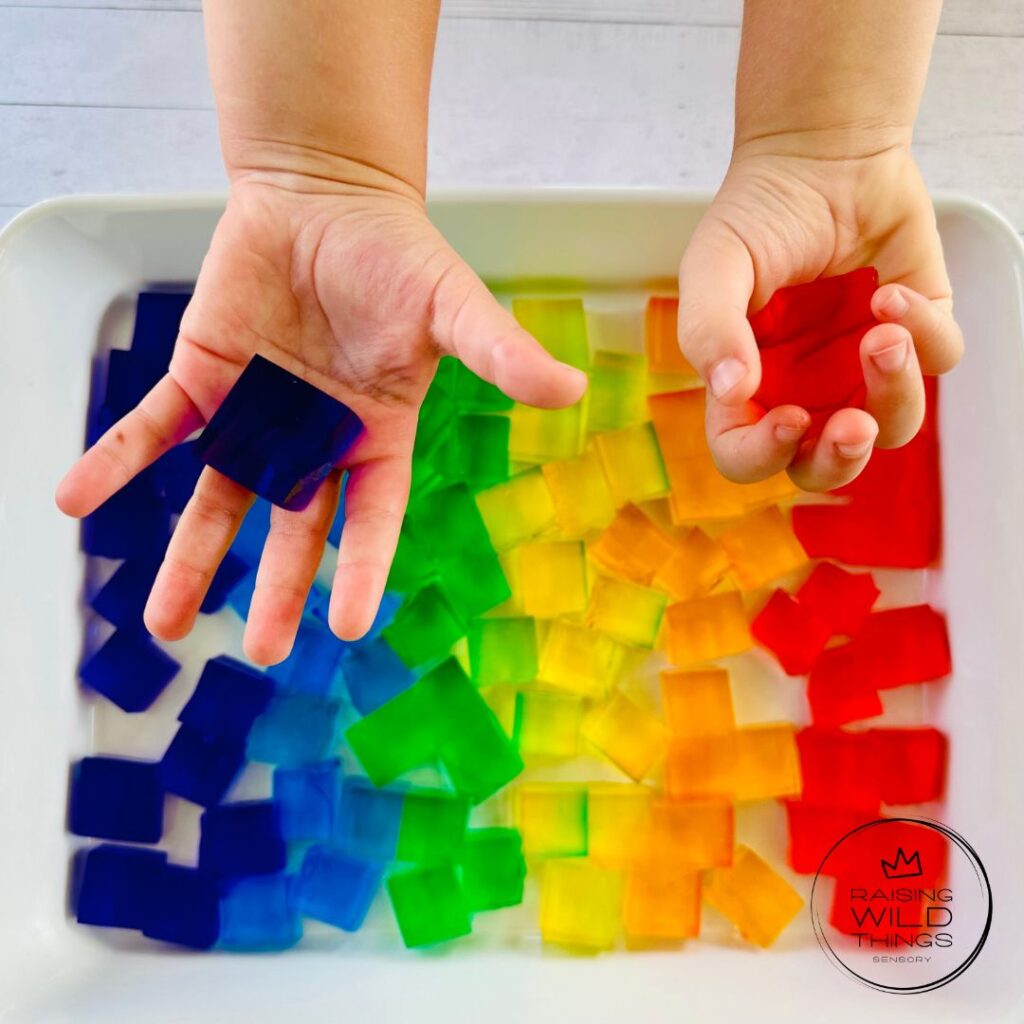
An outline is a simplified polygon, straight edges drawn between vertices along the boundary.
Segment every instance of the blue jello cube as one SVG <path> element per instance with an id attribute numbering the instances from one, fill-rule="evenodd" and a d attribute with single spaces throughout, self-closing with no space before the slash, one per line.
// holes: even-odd
<path id="1" fill-rule="evenodd" d="M 77 877 L 73 894 L 76 918 L 79 923 L 98 926 L 139 929 L 143 927 L 146 904 L 159 882 L 166 862 L 166 855 L 163 851 L 119 845 L 103 844 L 80 852 L 75 863 Z"/>
<path id="2" fill-rule="evenodd" d="M 345 494 L 348 482 L 348 473 L 343 476 L 341 483 L 338 505 L 328 533 L 328 542 L 337 548 L 340 544 L 341 536 L 343 530 L 345 519 Z"/>
<path id="3" fill-rule="evenodd" d="M 286 867 L 286 848 L 282 834 L 278 808 L 273 801 L 248 801 L 221 805 L 206 810 L 200 818 L 199 869 L 213 877 L 225 879 L 277 873 Z"/>
<path id="4" fill-rule="evenodd" d="M 341 765 L 336 759 L 292 768 L 276 767 L 273 776 L 273 799 L 279 806 L 282 832 L 286 840 L 328 840 L 334 833 L 341 791 L 342 776 Z"/>
<path id="5" fill-rule="evenodd" d="M 198 439 L 198 450 L 203 461 L 241 485 L 277 505 L 292 511 L 307 507 L 321 483 L 362 433 L 362 423 L 352 410 L 315 386 L 258 355 L 253 357 Z"/>
<path id="6" fill-rule="evenodd" d="M 142 291 L 138 297 L 131 349 L 132 353 L 162 371 L 168 367 L 179 330 L 180 321 L 191 298 L 191 292 L 175 291 Z"/>
<path id="7" fill-rule="evenodd" d="M 172 511 L 180 513 L 191 498 L 204 465 L 197 455 L 194 441 L 179 444 L 162 455 L 153 466 L 153 472 L 167 503 Z"/>
<path id="8" fill-rule="evenodd" d="M 258 565 L 267 536 L 269 532 L 272 507 L 271 503 L 261 498 L 257 498 L 246 514 L 231 544 L 231 551 L 253 567 Z"/>
<path id="9" fill-rule="evenodd" d="M 412 685 L 416 677 L 414 672 L 407 667 L 386 641 L 378 637 L 368 643 L 353 644 L 346 653 L 342 664 L 345 681 L 352 704 L 361 715 L 369 714 Z"/>
<path id="10" fill-rule="evenodd" d="M 133 352 L 113 348 L 108 355 L 106 386 L 103 405 L 112 412 L 115 418 L 120 418 L 133 409 L 157 382 L 163 374 L 163 370 L 157 369 Z"/>
<path id="11" fill-rule="evenodd" d="M 140 712 L 149 708 L 180 668 L 179 664 L 143 633 L 132 630 L 118 630 L 93 654 L 80 666 L 79 675 L 83 682 L 127 712 Z"/>
<path id="12" fill-rule="evenodd" d="M 186 725 L 181 725 L 160 762 L 159 776 L 165 790 L 202 806 L 209 807 L 218 804 L 241 771 L 245 761 L 245 741 L 238 739 L 206 736 Z"/>
<path id="13" fill-rule="evenodd" d="M 273 692 L 273 683 L 267 676 L 242 662 L 224 654 L 207 661 L 192 696 L 178 716 L 179 721 L 205 736 L 231 738 L 241 741 L 247 736 L 256 718 L 266 709 Z"/>
<path id="14" fill-rule="evenodd" d="M 159 781 L 157 763 L 114 757 L 86 757 L 73 766 L 71 780 L 68 821 L 69 830 L 77 835 L 130 842 L 157 843 L 162 836 L 164 794 Z"/>
<path id="15" fill-rule="evenodd" d="M 252 952 L 283 950 L 294 946 L 302 937 L 302 919 L 290 906 L 291 891 L 295 881 L 294 875 L 276 874 L 256 876 L 241 879 L 231 885 L 221 898 L 221 921 L 219 946 L 228 950 Z"/>
<path id="16" fill-rule="evenodd" d="M 380 885 L 383 871 L 382 865 L 352 857 L 334 847 L 318 844 L 307 849 L 292 895 L 294 908 L 304 915 L 348 931 L 356 931 L 362 925 Z"/>
<path id="17" fill-rule="evenodd" d="M 257 573 L 255 569 L 251 569 L 227 592 L 226 603 L 243 621 L 247 619 L 256 584 Z"/>
<path id="18" fill-rule="evenodd" d="M 400 788 L 380 789 L 364 778 L 349 777 L 344 780 L 339 808 L 335 842 L 345 852 L 360 859 L 386 862 L 395 856 L 398 842 L 404 803 L 404 791 Z"/>
<path id="19" fill-rule="evenodd" d="M 305 694 L 279 693 L 272 698 L 265 712 L 256 719 L 248 739 L 246 755 L 250 760 L 288 766 L 294 766 L 325 760 L 335 747 L 335 733 L 340 707 L 337 702 L 327 701 Z"/>
<path id="20" fill-rule="evenodd" d="M 305 693 L 325 698 L 335 695 L 343 688 L 344 684 L 339 671 L 342 657 L 345 652 L 345 644 L 330 632 L 315 621 L 307 618 L 300 625 L 291 654 L 283 661 L 267 669 L 267 673 L 283 688 L 295 693 Z"/>
<path id="21" fill-rule="evenodd" d="M 214 575 L 200 607 L 200 613 L 212 614 L 222 609 L 227 602 L 230 594 L 251 571 L 249 564 L 230 550 L 224 556 Z"/>
<path id="22" fill-rule="evenodd" d="M 170 535 L 170 509 L 158 490 L 151 473 L 143 472 L 130 481 L 92 513 L 81 520 L 80 547 L 86 554 L 114 558 L 162 558 Z"/>
<path id="23" fill-rule="evenodd" d="M 148 937 L 197 949 L 210 949 L 218 939 L 220 924 L 218 883 L 214 879 L 194 869 L 168 864 L 160 872 L 158 881 L 149 894 L 144 911 L 142 932 Z"/>
<path id="24" fill-rule="evenodd" d="M 141 630 L 143 626 L 143 612 L 161 561 L 147 558 L 135 558 L 122 563 L 91 601 L 92 608 L 105 619 L 119 628 Z"/>

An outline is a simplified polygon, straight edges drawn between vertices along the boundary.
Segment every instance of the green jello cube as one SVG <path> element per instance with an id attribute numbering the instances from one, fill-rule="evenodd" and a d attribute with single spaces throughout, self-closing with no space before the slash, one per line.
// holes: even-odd
<path id="1" fill-rule="evenodd" d="M 439 751 L 440 760 L 454 789 L 467 797 L 475 804 L 494 794 L 518 775 L 523 769 L 524 765 L 515 747 L 491 710 L 477 694 L 483 707 L 471 715 L 467 714 L 465 724 L 453 733 Z"/>
<path id="2" fill-rule="evenodd" d="M 495 827 L 469 830 L 466 834 L 460 859 L 461 877 L 464 896 L 468 908 L 472 913 L 517 905 L 522 902 L 526 872 L 526 862 L 523 854 L 521 834 L 515 829 Z"/>
<path id="3" fill-rule="evenodd" d="M 396 855 L 399 861 L 424 864 L 453 859 L 460 854 L 466 833 L 470 805 L 466 798 L 440 790 L 409 789 L 404 796 Z"/>
<path id="4" fill-rule="evenodd" d="M 407 518 L 410 533 L 419 548 L 439 562 L 470 553 L 493 552 L 489 534 L 473 495 L 464 483 L 455 483 L 411 501 Z"/>
<path id="5" fill-rule="evenodd" d="M 412 535 L 407 522 L 402 528 L 388 578 L 388 589 L 397 592 L 409 594 L 419 590 L 429 582 L 436 574 L 436 565 L 432 557 L 420 547 Z"/>
<path id="6" fill-rule="evenodd" d="M 646 357 L 626 353 L 599 351 L 594 354 L 589 383 L 588 431 L 592 432 L 618 429 L 641 424 L 650 418 L 647 405 Z"/>
<path id="7" fill-rule="evenodd" d="M 513 299 L 513 312 L 522 327 L 529 332 L 558 360 L 584 370 L 589 366 L 589 350 L 586 320 L 582 300 L 575 299 L 535 298 L 537 299 Z"/>
<path id="8" fill-rule="evenodd" d="M 458 558 L 453 558 L 439 569 L 439 578 L 453 610 L 465 620 L 482 614 L 507 600 L 512 592 L 497 555 L 490 551 Z"/>
<path id="9" fill-rule="evenodd" d="M 443 656 L 465 632 L 464 619 L 452 606 L 441 587 L 434 583 L 425 587 L 401 607 L 392 623 L 383 631 L 382 636 L 408 667 L 416 667 Z"/>
<path id="10" fill-rule="evenodd" d="M 457 360 L 453 360 L 455 365 L 452 374 L 452 393 L 456 404 L 461 412 L 467 413 L 496 412 L 509 410 L 515 403 L 494 385 L 483 380 Z"/>
<path id="11" fill-rule="evenodd" d="M 505 683 L 529 683 L 537 678 L 538 659 L 535 620 L 528 617 L 473 619 L 468 625 L 468 647 L 472 678 L 479 687 Z"/>
<path id="12" fill-rule="evenodd" d="M 394 873 L 387 879 L 387 888 L 398 925 L 404 944 L 409 948 L 435 944 L 471 933 L 471 920 L 455 866 L 451 864 L 439 864 L 434 866 L 415 868 Z"/>
<path id="13" fill-rule="evenodd" d="M 506 416 L 470 415 L 459 418 L 457 425 L 457 443 L 459 448 L 462 474 L 468 487 L 474 492 L 509 479 L 509 448 L 510 422 Z"/>

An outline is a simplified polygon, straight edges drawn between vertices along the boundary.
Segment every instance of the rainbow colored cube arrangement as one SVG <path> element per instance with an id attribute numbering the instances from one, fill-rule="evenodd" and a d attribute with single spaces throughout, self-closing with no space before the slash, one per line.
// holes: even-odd
<path id="1" fill-rule="evenodd" d="M 292 656 L 265 672 L 213 651 L 180 714 L 176 736 L 158 761 L 93 755 L 73 766 L 69 813 L 70 831 L 102 842 L 77 855 L 74 888 L 78 920 L 195 948 L 282 950 L 300 941 L 306 919 L 355 932 L 383 890 L 405 946 L 425 946 L 469 935 L 477 914 L 514 906 L 538 883 L 542 940 L 587 951 L 680 942 L 700 936 L 703 906 L 713 907 L 749 943 L 769 947 L 804 905 L 795 887 L 737 827 L 737 806 L 781 802 L 788 825 L 788 869 L 813 874 L 836 839 L 887 809 L 942 797 L 947 740 L 936 728 L 878 725 L 887 690 L 946 678 L 951 663 L 944 619 L 928 605 L 878 609 L 880 590 L 864 567 L 925 567 L 937 558 L 940 516 L 934 381 L 924 430 L 903 450 L 876 453 L 862 478 L 825 501 L 799 494 L 784 476 L 742 487 L 719 476 L 703 439 L 703 393 L 675 343 L 676 301 L 651 297 L 634 333 L 611 328 L 575 298 L 514 299 L 513 312 L 557 357 L 590 372 L 590 390 L 578 405 L 554 412 L 518 406 L 453 360 L 443 359 L 420 414 L 409 505 L 381 613 L 365 639 L 344 644 L 326 630 L 327 591 L 315 583 Z M 310 498 L 323 471 L 358 435 L 357 420 L 317 398 L 315 417 L 288 431 L 276 466 L 265 423 L 295 425 L 294 378 L 262 360 L 239 387 L 259 389 L 262 425 L 230 396 L 202 439 L 161 459 L 135 494 L 116 496 L 82 532 L 87 553 L 124 559 L 90 602 L 115 631 L 82 662 L 84 685 L 129 713 L 145 714 L 180 668 L 141 628 L 141 611 L 163 547 L 203 458 L 284 506 Z M 93 422 L 108 422 L 166 364 L 168 324 L 182 303 L 142 296 L 132 350 L 111 355 L 106 390 Z M 202 611 L 245 618 L 271 506 L 258 501 L 218 573 Z M 768 697 L 805 679 L 809 724 L 739 719 L 730 671 L 740 664 Z M 160 848 L 167 795 L 204 807 L 195 865 L 172 864 Z M 760 313 L 760 329 L 783 351 L 791 331 L 806 348 L 812 321 L 787 294 Z M 248 762 L 273 764 L 272 785 L 260 800 L 232 800 L 232 788 Z M 300 467 L 296 438 L 307 427 L 332 437 Z M 148 310 L 164 311 L 161 345 L 149 345 Z M 829 283 L 828 309 L 863 296 L 858 274 L 846 299 Z M 845 334 L 867 328 L 852 311 Z M 330 537 L 336 545 L 345 516 L 342 507 Z M 596 349 L 592 336 L 623 344 Z"/>

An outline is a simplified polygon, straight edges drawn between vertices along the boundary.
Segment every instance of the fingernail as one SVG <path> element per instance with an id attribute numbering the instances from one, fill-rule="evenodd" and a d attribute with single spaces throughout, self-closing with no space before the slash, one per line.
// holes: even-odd
<path id="1" fill-rule="evenodd" d="M 835 444 L 836 449 L 841 456 L 850 460 L 860 459 L 869 453 L 873 445 L 873 440 L 870 440 L 856 444 Z"/>
<path id="2" fill-rule="evenodd" d="M 906 363 L 909 352 L 907 340 L 902 340 L 895 344 L 871 354 L 870 358 L 875 366 L 884 373 L 895 373 L 903 368 Z"/>
<path id="3" fill-rule="evenodd" d="M 777 440 L 783 443 L 792 443 L 798 440 L 806 431 L 806 427 L 789 424 L 777 424 L 774 429 L 774 434 Z"/>
<path id="4" fill-rule="evenodd" d="M 880 311 L 887 316 L 895 319 L 903 316 L 909 311 L 910 305 L 908 301 L 899 288 L 893 288 L 889 293 L 880 306 Z"/>
<path id="5" fill-rule="evenodd" d="M 733 357 L 726 357 L 720 361 L 712 368 L 709 379 L 710 388 L 715 398 L 722 398 L 727 394 L 746 376 L 747 370 L 744 364 L 739 360 Z"/>

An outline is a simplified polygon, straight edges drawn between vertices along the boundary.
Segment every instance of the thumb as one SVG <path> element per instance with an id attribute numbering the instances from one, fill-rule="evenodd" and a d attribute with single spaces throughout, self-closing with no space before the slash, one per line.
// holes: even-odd
<path id="1" fill-rule="evenodd" d="M 698 227 L 685 252 L 680 267 L 679 335 L 682 352 L 708 386 L 711 397 L 726 405 L 739 405 L 750 399 L 760 384 L 760 359 L 755 339 L 747 318 L 747 311 L 754 286 L 754 267 L 749 251 L 735 231 L 723 222 L 705 217 Z"/>
<path id="2" fill-rule="evenodd" d="M 475 273 L 459 259 L 439 280 L 434 295 L 431 333 L 435 342 L 443 352 L 457 357 L 471 370 L 517 401 L 544 408 L 557 408 L 571 405 L 580 399 L 587 386 L 586 374 L 553 358 L 536 339 L 521 327 L 510 312 L 502 307 Z"/>

